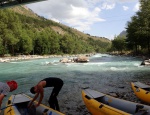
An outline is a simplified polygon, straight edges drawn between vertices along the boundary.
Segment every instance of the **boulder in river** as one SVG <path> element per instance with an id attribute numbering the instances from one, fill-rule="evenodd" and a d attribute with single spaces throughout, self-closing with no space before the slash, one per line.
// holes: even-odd
<path id="1" fill-rule="evenodd" d="M 143 65 L 150 66 L 150 59 L 142 61 L 141 65 Z"/>
<path id="2" fill-rule="evenodd" d="M 64 58 L 59 61 L 62 63 L 76 63 L 74 62 L 78 63 L 82 63 L 89 62 L 89 58 L 85 56 L 79 56 L 79 57 L 71 59 L 68 58 Z"/>
<path id="3" fill-rule="evenodd" d="M 88 57 L 84 56 L 79 56 L 78 58 L 77 56 L 76 62 L 81 62 L 79 63 L 85 62 L 89 62 L 89 61 Z"/>

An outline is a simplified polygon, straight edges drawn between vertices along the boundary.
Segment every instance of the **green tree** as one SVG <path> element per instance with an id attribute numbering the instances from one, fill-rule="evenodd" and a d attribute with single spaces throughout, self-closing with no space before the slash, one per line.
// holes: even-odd
<path id="1" fill-rule="evenodd" d="M 141 50 L 145 48 L 147 48 L 147 49 L 150 55 L 150 1 L 148 0 L 140 0 L 141 8 L 140 6 L 140 11 L 137 12 L 135 16 L 134 15 L 129 23 L 128 21 L 127 28 L 127 43 L 130 49 L 132 48 L 135 49 L 137 55 L 140 49 Z"/>
<path id="2" fill-rule="evenodd" d="M 64 53 L 71 54 L 73 53 L 73 48 L 74 50 L 75 46 L 74 40 L 73 40 L 71 35 L 66 34 L 66 35 L 63 36 L 60 41 L 60 46 Z"/>
<path id="3" fill-rule="evenodd" d="M 30 38 L 26 32 L 27 31 L 22 31 L 20 38 L 20 40 L 18 44 L 20 47 L 20 52 L 24 54 L 30 54 L 30 53 L 33 49 L 33 45 L 32 47 L 33 43 L 32 45 L 32 39 L 30 39 Z"/>
<path id="4" fill-rule="evenodd" d="M 118 51 L 120 51 L 122 54 L 123 49 L 124 51 L 126 47 L 125 39 L 126 40 L 125 36 L 118 36 L 113 39 L 115 40 L 112 40 L 112 47 Z"/>

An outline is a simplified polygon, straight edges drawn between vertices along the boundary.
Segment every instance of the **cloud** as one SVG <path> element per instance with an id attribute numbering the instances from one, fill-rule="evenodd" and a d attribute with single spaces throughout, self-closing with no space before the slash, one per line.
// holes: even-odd
<path id="1" fill-rule="evenodd" d="M 74 6 L 71 4 L 71 8 L 70 15 L 72 15 L 72 17 L 80 18 L 87 18 L 87 17 L 89 14 L 90 13 L 87 8 L 82 7 L 78 7 Z M 81 16 L 82 16 L 83 17 L 81 17 Z"/>
<path id="2" fill-rule="evenodd" d="M 123 10 L 125 10 L 125 11 L 129 9 L 129 7 L 125 6 L 123 6 Z"/>
<path id="3" fill-rule="evenodd" d="M 45 17 L 45 18 L 52 19 L 55 21 L 63 23 L 69 26 L 81 30 L 79 31 L 90 30 L 91 25 L 98 22 L 105 21 L 105 20 L 99 17 L 101 10 L 99 7 L 91 7 L 96 4 L 99 0 L 79 0 L 49 0 L 47 1 L 38 3 L 29 5 L 26 6 L 32 9 L 32 10 L 38 14 Z"/>
<path id="4" fill-rule="evenodd" d="M 54 21 L 62 23 L 74 28 L 79 29 L 77 30 L 83 31 L 90 30 L 92 25 L 99 22 L 105 21 L 105 19 L 101 18 L 100 15 L 103 10 L 111 10 L 115 8 L 117 2 L 118 3 L 129 2 L 134 1 L 138 1 L 136 0 L 97 0 L 48 0 L 46 1 L 40 2 L 27 5 L 29 8 L 39 15 L 45 17 L 45 18 L 54 20 Z M 127 7 L 124 6 L 124 9 L 127 10 Z"/>
<path id="5" fill-rule="evenodd" d="M 114 0 L 116 1 L 125 3 L 126 2 L 136 2 L 138 0 Z"/>
<path id="6" fill-rule="evenodd" d="M 90 30 L 90 26 L 94 23 L 102 21 L 106 21 L 105 20 L 100 18 L 99 15 L 98 15 L 101 10 L 97 7 L 95 8 L 91 11 L 90 11 L 86 8 L 76 7 L 72 5 L 72 7 L 71 5 L 72 9 L 70 13 L 72 14 L 72 17 L 71 18 L 67 18 L 63 20 L 63 22 L 70 26 L 75 28 L 81 31 Z"/>
<path id="7" fill-rule="evenodd" d="M 108 38 L 110 40 L 114 40 L 115 36 L 116 35 L 110 35 L 105 37 Z"/>
<path id="8" fill-rule="evenodd" d="M 134 6 L 133 12 L 134 10 L 135 12 L 139 10 L 140 8 L 140 3 L 139 2 L 135 4 L 137 5 Z"/>
<path id="9" fill-rule="evenodd" d="M 104 9 L 109 10 L 114 8 L 115 7 L 115 3 L 108 3 L 106 2 L 102 4 L 102 9 Z"/>

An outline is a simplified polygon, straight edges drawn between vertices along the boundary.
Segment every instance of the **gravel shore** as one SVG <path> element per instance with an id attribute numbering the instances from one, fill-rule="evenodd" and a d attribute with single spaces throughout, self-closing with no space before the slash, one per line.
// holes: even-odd
<path id="1" fill-rule="evenodd" d="M 126 83 L 121 86 L 122 87 L 116 86 L 115 88 L 119 90 L 115 92 L 108 92 L 110 91 L 106 92 L 107 93 L 106 94 L 113 96 L 117 98 L 118 98 L 129 101 L 141 104 L 150 105 L 146 103 L 141 101 L 141 100 L 136 97 L 132 89 L 131 90 L 131 85 L 130 87 L 129 83 Z M 63 108 L 62 110 L 63 112 L 64 110 L 66 115 L 75 115 L 77 113 L 80 115 L 91 115 L 90 112 L 89 112 L 84 104 L 83 100 L 82 103 L 81 103 L 76 107 L 71 108 L 71 106 L 67 107 L 68 108 Z M 149 84 L 147 81 L 148 80 L 145 80 L 141 81 L 142 83 Z M 74 100 L 72 100 L 70 104 L 68 105 L 71 105 L 71 103 L 76 103 L 72 101 Z M 105 92 L 102 92 L 104 93 L 105 93 Z M 67 111 L 69 112 L 67 112 L 65 111 Z"/>

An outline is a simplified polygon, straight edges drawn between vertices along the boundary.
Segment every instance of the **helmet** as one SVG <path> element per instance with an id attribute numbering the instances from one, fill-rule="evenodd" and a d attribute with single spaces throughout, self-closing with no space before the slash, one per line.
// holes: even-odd
<path id="1" fill-rule="evenodd" d="M 17 89 L 18 85 L 16 81 L 12 80 L 13 81 L 8 81 L 7 84 L 10 85 L 8 86 L 12 88 L 12 91 Z"/>

